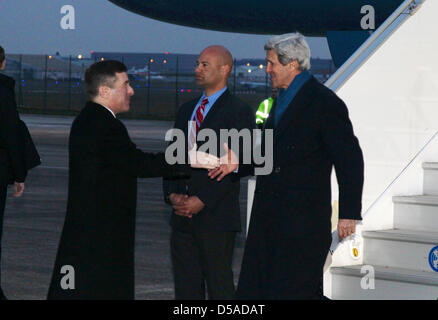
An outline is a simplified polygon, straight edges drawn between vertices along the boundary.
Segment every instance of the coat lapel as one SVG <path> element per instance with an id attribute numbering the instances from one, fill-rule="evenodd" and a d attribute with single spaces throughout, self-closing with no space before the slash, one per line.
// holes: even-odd
<path id="1" fill-rule="evenodd" d="M 274 126 L 275 120 L 275 109 L 273 115 L 267 119 L 271 118 L 270 124 L 270 128 L 274 127 L 274 135 L 274 144 L 280 139 L 285 129 L 293 125 L 295 121 L 297 121 L 301 112 L 305 111 L 305 109 L 313 99 L 312 92 L 313 85 L 313 81 L 318 81 L 312 76 L 303 86 L 298 92 L 294 98 L 284 112 L 278 123 L 275 127 Z"/>
<path id="2" fill-rule="evenodd" d="M 207 114 L 202 123 L 201 122 L 200 130 L 204 128 L 204 127 L 208 127 L 208 123 L 212 121 L 211 119 L 214 119 L 214 116 L 225 102 L 230 94 L 229 90 L 227 89 L 216 101 Z M 188 109 L 187 108 L 187 113 L 185 116 L 186 120 L 186 124 L 187 122 L 192 120 L 191 117 L 195 108 L 199 101 L 201 97 L 198 97 L 200 98 L 196 99 L 192 107 Z"/>
<path id="3" fill-rule="evenodd" d="M 209 128 L 208 127 L 209 122 L 211 122 L 214 117 L 224 104 L 230 94 L 228 88 L 216 101 L 207 114 L 202 123 L 200 129 L 202 129 L 205 127 Z"/>

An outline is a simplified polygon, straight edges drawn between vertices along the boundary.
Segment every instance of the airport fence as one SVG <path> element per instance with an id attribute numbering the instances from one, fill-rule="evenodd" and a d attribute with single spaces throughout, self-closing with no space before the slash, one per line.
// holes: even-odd
<path id="1" fill-rule="evenodd" d="M 53 114 L 77 114 L 83 107 L 87 99 L 84 86 L 84 73 L 87 67 L 95 61 L 83 59 L 45 55 L 32 55 L 18 54 L 16 55 L 7 55 L 7 66 L 5 73 L 16 79 L 16 99 L 20 112 L 44 113 Z M 185 70 L 180 67 L 176 58 L 176 64 L 172 67 L 167 66 L 162 69 L 155 67 L 154 71 L 128 71 L 131 85 L 136 94 L 131 98 L 131 110 L 123 117 L 173 120 L 180 105 L 201 95 L 203 90 L 196 86 L 194 71 Z M 228 80 L 228 89 L 256 110 L 262 100 L 269 97 L 271 90 L 267 75 L 255 81 L 236 73 L 235 68 Z"/>

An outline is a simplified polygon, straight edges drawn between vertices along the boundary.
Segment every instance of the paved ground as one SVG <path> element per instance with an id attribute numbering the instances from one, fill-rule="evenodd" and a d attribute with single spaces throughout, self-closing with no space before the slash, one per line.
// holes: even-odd
<path id="1" fill-rule="evenodd" d="M 45 299 L 47 292 L 65 214 L 67 195 L 68 169 L 68 135 L 73 117 L 64 117 L 23 115 L 22 119 L 27 123 L 41 156 L 43 164 L 30 172 L 27 180 L 25 193 L 22 198 L 16 199 L 9 195 L 5 215 L 2 247 L 2 286 L 9 299 Z M 173 285 L 169 249 L 170 228 L 168 224 L 170 207 L 164 203 L 160 179 L 140 179 L 138 185 L 137 225 L 136 236 L 136 299 L 173 299 Z M 165 149 L 164 133 L 172 126 L 172 122 L 158 121 L 124 120 L 133 141 L 143 150 L 158 152 Z M 244 234 L 239 234 L 236 244 L 233 267 L 236 282 L 239 274 L 244 242 Z M 242 226 L 245 222 L 247 181 L 241 181 L 241 196 Z"/>

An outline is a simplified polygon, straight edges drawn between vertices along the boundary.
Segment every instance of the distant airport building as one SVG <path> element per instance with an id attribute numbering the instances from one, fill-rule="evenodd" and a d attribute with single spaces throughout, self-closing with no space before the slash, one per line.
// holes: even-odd
<path id="1" fill-rule="evenodd" d="M 178 65 L 178 72 L 185 73 L 193 73 L 198 55 L 188 54 L 177 54 L 165 52 L 166 53 L 142 53 L 108 52 L 91 52 L 91 60 L 98 61 L 112 59 L 121 61 L 126 65 L 128 69 L 139 69 L 148 70 L 150 66 L 150 72 L 175 72 Z"/>
<path id="2" fill-rule="evenodd" d="M 166 52 L 162 53 L 137 53 L 115 52 L 92 52 L 89 58 L 82 55 L 72 56 L 62 56 L 58 53 L 53 55 L 7 54 L 7 66 L 5 73 L 17 79 L 34 80 L 41 80 L 48 79 L 57 81 L 70 79 L 79 81 L 83 80 L 85 69 L 94 62 L 113 59 L 124 62 L 127 66 L 131 80 L 142 81 L 148 81 L 149 75 L 152 80 L 174 81 L 176 76 L 181 81 L 193 81 L 193 74 L 198 54 L 179 54 Z M 266 64 L 265 59 L 251 59 L 247 58 L 235 60 L 235 65 L 231 79 L 235 79 L 238 84 L 250 89 L 262 88 L 270 85 L 266 72 Z M 324 82 L 335 70 L 332 61 L 328 59 L 317 59 L 311 59 L 311 71 L 319 81 Z"/>
<path id="3" fill-rule="evenodd" d="M 47 79 L 58 80 L 74 79 L 81 80 L 86 67 L 90 64 L 90 61 L 83 60 L 76 57 L 70 62 L 70 58 L 61 57 L 60 55 L 44 55 L 22 54 L 6 54 L 7 66 L 5 73 L 17 79 L 25 79 L 44 80 L 47 75 Z"/>
<path id="4" fill-rule="evenodd" d="M 192 74 L 195 67 L 198 54 L 179 54 L 166 52 L 164 53 L 137 53 L 115 52 L 93 52 L 91 54 L 91 61 L 98 61 L 112 59 L 119 60 L 126 64 L 128 69 L 133 74 L 146 73 L 150 70 L 152 75 L 159 73 L 175 73 L 178 66 L 178 73 L 185 74 Z M 265 71 L 266 65 L 265 59 L 240 59 L 235 61 L 236 72 L 236 76 L 244 78 L 247 80 L 251 79 L 264 82 L 266 77 Z M 334 72 L 334 67 L 331 59 L 317 59 L 311 59 L 312 72 L 320 81 L 325 80 Z"/>

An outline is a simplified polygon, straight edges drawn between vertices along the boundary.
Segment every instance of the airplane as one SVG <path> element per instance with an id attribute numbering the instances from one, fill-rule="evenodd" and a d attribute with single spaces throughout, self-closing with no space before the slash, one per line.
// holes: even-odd
<path id="1" fill-rule="evenodd" d="M 364 30 L 361 22 L 368 11 L 364 10 L 364 6 L 374 8 L 374 27 L 378 28 L 404 0 L 272 0 L 268 1 L 254 0 L 158 0 L 108 0 L 116 5 L 130 11 L 156 20 L 184 26 L 226 32 L 273 35 L 293 32 L 297 31 L 306 36 L 319 37 L 327 37 L 327 39 L 334 63 L 339 66 L 367 39 L 373 30 Z"/>

